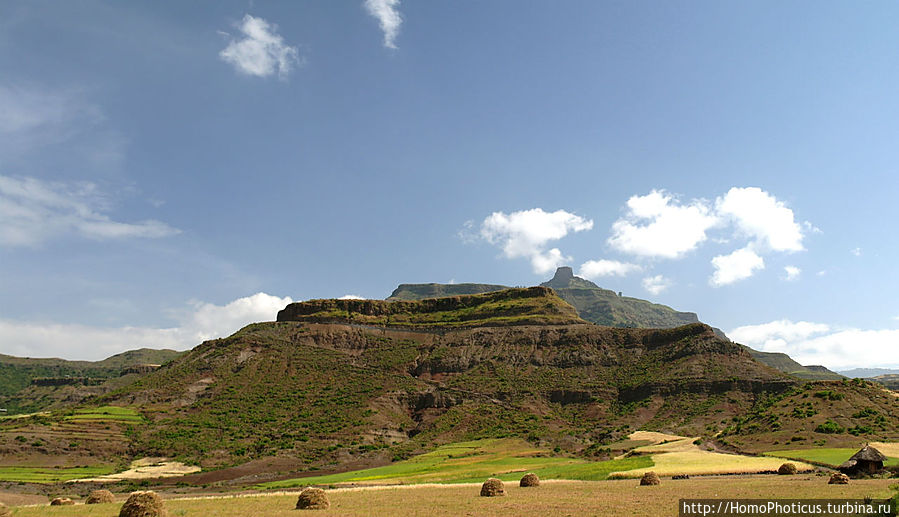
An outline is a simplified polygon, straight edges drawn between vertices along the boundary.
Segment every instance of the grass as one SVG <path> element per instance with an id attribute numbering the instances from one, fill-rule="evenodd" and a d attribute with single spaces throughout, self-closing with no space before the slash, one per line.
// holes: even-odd
<path id="1" fill-rule="evenodd" d="M 770 476 L 761 476 L 697 478 L 676 481 L 664 480 L 660 486 L 642 487 L 634 480 L 623 480 L 596 482 L 548 482 L 536 488 L 520 488 L 516 484 L 506 483 L 506 497 L 487 498 L 478 496 L 479 485 L 406 486 L 365 489 L 328 490 L 331 509 L 313 512 L 317 515 L 365 516 L 385 515 L 443 517 L 466 515 L 516 516 L 525 515 L 625 515 L 641 517 L 665 517 L 678 515 L 678 500 L 684 497 L 699 498 L 770 498 L 774 499 L 821 498 L 884 499 L 892 495 L 889 486 L 896 480 L 857 480 L 848 485 L 829 485 L 825 476 Z M 198 499 L 166 500 L 166 507 L 173 516 L 188 516 L 243 517 L 249 515 L 264 515 L 268 517 L 295 517 L 298 512 L 294 509 L 297 493 Z M 116 515 L 122 503 L 53 507 L 53 516 L 79 517 Z M 35 517 L 48 515 L 48 506 L 15 507 L 16 517 Z"/>
<path id="2" fill-rule="evenodd" d="M 432 452 L 382 467 L 344 473 L 287 480 L 262 484 L 261 488 L 274 489 L 312 485 L 327 485 L 343 483 L 370 484 L 461 483 L 482 481 L 488 477 L 497 477 L 505 481 L 517 481 L 525 472 L 534 472 L 542 479 L 604 480 L 612 472 L 653 466 L 650 457 L 639 457 L 599 462 L 566 457 L 554 457 L 522 440 L 516 439 L 486 439 L 443 446 Z"/>
<path id="3" fill-rule="evenodd" d="M 21 466 L 0 466 L 0 481 L 49 484 L 63 482 L 75 479 L 79 479 L 111 474 L 115 469 L 111 466 L 87 466 L 63 468 L 29 467 Z"/>
<path id="4" fill-rule="evenodd" d="M 765 452 L 763 455 L 803 461 L 809 461 L 815 463 L 834 467 L 838 466 L 847 460 L 859 450 L 856 448 L 816 448 L 814 449 L 802 449 L 782 450 Z M 884 464 L 887 466 L 899 466 L 899 458 L 888 457 L 888 461 Z"/>
<path id="5" fill-rule="evenodd" d="M 66 416 L 64 420 L 73 421 L 105 421 L 125 423 L 140 423 L 144 421 L 143 417 L 134 409 L 125 407 L 109 406 L 101 406 L 103 407 L 81 409 L 76 410 L 74 414 Z"/>

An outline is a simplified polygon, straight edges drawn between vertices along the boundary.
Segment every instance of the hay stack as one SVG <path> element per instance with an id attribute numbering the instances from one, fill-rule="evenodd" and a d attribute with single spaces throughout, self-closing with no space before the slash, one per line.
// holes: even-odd
<path id="1" fill-rule="evenodd" d="M 830 478 L 828 484 L 849 484 L 849 477 L 845 474 L 837 472 L 833 474 Z"/>
<path id="2" fill-rule="evenodd" d="M 9 517 L 13 516 L 11 511 L 4 503 L 0 503 L 0 517 Z"/>
<path id="3" fill-rule="evenodd" d="M 310 487 L 303 490 L 300 494 L 296 505 L 296 509 L 308 509 L 312 510 L 317 509 L 328 509 L 330 505 L 327 495 L 323 489 Z"/>
<path id="4" fill-rule="evenodd" d="M 783 464 L 778 468 L 777 473 L 780 475 L 793 475 L 797 473 L 798 469 L 795 464 L 787 462 Z"/>
<path id="5" fill-rule="evenodd" d="M 100 490 L 94 490 L 90 492 L 89 496 L 86 501 L 86 504 L 94 504 L 111 503 L 115 502 L 115 497 L 111 491 L 102 489 Z"/>
<path id="6" fill-rule="evenodd" d="M 154 491 L 138 491 L 132 493 L 120 510 L 119 517 L 168 517 L 168 513 L 164 506 L 163 500 Z"/>
<path id="7" fill-rule="evenodd" d="M 539 486 L 540 482 L 538 476 L 532 473 L 528 473 L 520 479 L 520 487 L 535 487 Z"/>
<path id="8" fill-rule="evenodd" d="M 51 500 L 50 504 L 51 506 L 64 505 L 73 505 L 75 504 L 73 500 L 69 498 L 66 498 L 58 497 Z"/>
<path id="9" fill-rule="evenodd" d="M 504 489 L 504 485 L 502 481 L 496 478 L 490 478 L 483 483 L 480 493 L 480 496 L 488 497 L 501 496 L 505 495 Z"/>
<path id="10" fill-rule="evenodd" d="M 640 486 L 649 486 L 660 485 L 660 478 L 655 472 L 649 471 L 644 474 L 640 482 Z"/>

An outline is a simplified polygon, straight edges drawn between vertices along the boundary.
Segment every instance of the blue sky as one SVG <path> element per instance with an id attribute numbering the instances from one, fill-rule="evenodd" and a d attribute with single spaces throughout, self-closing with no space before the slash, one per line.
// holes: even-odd
<path id="1" fill-rule="evenodd" d="M 245 322 L 273 318 L 276 310 L 291 300 L 350 295 L 383 299 L 401 282 L 482 282 L 530 286 L 549 278 L 556 265 L 570 265 L 602 286 L 692 312 L 746 344 L 829 366 L 899 366 L 899 281 L 896 276 L 899 113 L 899 5 L 892 2 L 517 2 L 330 1 L 260 2 L 3 2 L 0 12 L 0 353 L 94 359 L 137 346 L 190 348 L 202 339 L 229 334 Z"/>

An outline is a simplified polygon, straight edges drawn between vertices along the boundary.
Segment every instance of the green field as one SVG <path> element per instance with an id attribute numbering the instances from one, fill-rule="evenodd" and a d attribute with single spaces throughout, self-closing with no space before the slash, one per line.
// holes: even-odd
<path id="1" fill-rule="evenodd" d="M 95 408 L 88 408 L 76 410 L 74 414 L 65 416 L 65 420 L 72 421 L 104 421 L 126 423 L 140 423 L 144 421 L 143 417 L 134 409 L 125 407 L 109 406 L 103 406 Z"/>
<path id="2" fill-rule="evenodd" d="M 856 448 L 818 448 L 814 449 L 800 449 L 771 451 L 763 453 L 763 455 L 812 462 L 833 467 L 837 467 L 848 459 L 859 450 Z M 884 464 L 887 466 L 899 466 L 899 458 L 888 457 L 888 461 Z"/>
<path id="3" fill-rule="evenodd" d="M 649 457 L 645 456 L 609 461 L 593 461 L 552 455 L 518 439 L 487 439 L 443 446 L 432 452 L 382 467 L 344 473 L 287 480 L 262 484 L 261 488 L 276 489 L 312 485 L 327 485 L 343 483 L 371 484 L 458 483 L 482 481 L 488 477 L 497 477 L 505 481 L 517 481 L 525 472 L 534 472 L 542 479 L 603 480 L 612 472 L 650 467 L 654 464 Z"/>
<path id="4" fill-rule="evenodd" d="M 86 478 L 110 474 L 114 472 L 114 468 L 110 466 L 87 466 L 63 468 L 32 467 L 16 466 L 0 466 L 0 481 L 32 483 L 42 483 L 46 484 L 64 482 L 69 480 Z"/>

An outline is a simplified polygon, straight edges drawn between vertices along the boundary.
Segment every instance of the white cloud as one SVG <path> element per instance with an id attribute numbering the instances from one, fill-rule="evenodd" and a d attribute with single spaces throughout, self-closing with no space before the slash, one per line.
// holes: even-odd
<path id="1" fill-rule="evenodd" d="M 862 254 L 862 250 L 860 247 L 856 247 L 856 248 L 850 250 L 850 253 L 857 257 L 861 256 Z"/>
<path id="2" fill-rule="evenodd" d="M 739 231 L 753 240 L 755 247 L 777 251 L 803 251 L 803 234 L 800 226 L 795 220 L 793 212 L 773 196 L 757 187 L 749 187 L 743 188 L 733 187 L 722 197 L 716 199 L 716 210 L 719 216 L 731 220 Z"/>
<path id="3" fill-rule="evenodd" d="M 536 274 L 545 274 L 572 259 L 564 256 L 558 248 L 545 249 L 549 242 L 563 238 L 571 232 L 590 230 L 594 222 L 562 210 L 546 212 L 539 208 L 529 210 L 513 212 L 508 215 L 502 212 L 494 212 L 482 222 L 480 230 L 481 237 L 492 244 L 500 245 L 506 258 L 529 258 Z"/>
<path id="4" fill-rule="evenodd" d="M 786 281 L 792 281 L 798 279 L 801 274 L 801 269 L 795 266 L 784 266 L 784 270 L 786 274 Z"/>
<path id="5" fill-rule="evenodd" d="M 8 168 L 10 164 L 19 162 L 26 167 L 59 168 L 62 163 L 65 167 L 83 166 L 93 170 L 116 169 L 124 158 L 125 140 L 121 135 L 105 126 L 106 119 L 99 107 L 89 102 L 81 91 L 48 89 L 36 84 L 19 85 L 0 84 L 0 161 Z M 57 152 L 51 152 L 55 146 L 64 146 Z"/>
<path id="6" fill-rule="evenodd" d="M 103 240 L 134 237 L 155 238 L 173 235 L 181 232 L 157 220 L 147 220 L 135 223 L 116 222 L 105 214 L 110 204 L 106 197 L 94 184 L 86 182 L 78 183 L 48 182 L 33 178 L 16 178 L 0 175 L 0 246 L 33 246 L 52 238 L 68 234 L 75 234 L 92 239 Z"/>
<path id="7" fill-rule="evenodd" d="M 836 329 L 826 324 L 801 321 L 779 320 L 763 324 L 744 326 L 728 331 L 727 334 L 735 341 L 762 351 L 786 353 L 803 365 L 820 364 L 832 369 L 845 369 L 857 367 L 899 367 L 895 352 L 899 339 L 899 330 L 890 329 L 886 330 Z"/>
<path id="8" fill-rule="evenodd" d="M 190 305 L 190 310 L 180 312 L 178 327 L 168 328 L 132 327 L 107 328 L 73 324 L 49 324 L 0 320 L 0 353 L 18 356 L 39 357 L 62 357 L 70 359 L 98 360 L 124 351 L 142 347 L 157 348 L 189 349 L 205 340 L 227 336 L 250 323 L 275 320 L 277 312 L 293 301 L 289 297 L 281 298 L 263 293 L 258 293 L 251 296 L 240 298 L 225 305 L 195 302 Z"/>
<path id="9" fill-rule="evenodd" d="M 642 280 L 642 285 L 646 291 L 654 295 L 657 295 L 666 290 L 671 286 L 671 281 L 662 275 L 654 275 L 656 276 L 647 277 Z"/>
<path id="10" fill-rule="evenodd" d="M 760 270 L 765 268 L 764 259 L 748 247 L 737 250 L 728 255 L 721 255 L 717 256 L 712 259 L 712 264 L 715 270 L 710 280 L 710 284 L 715 287 L 726 285 L 748 278 L 753 275 L 755 270 Z"/>
<path id="11" fill-rule="evenodd" d="M 218 54 L 222 60 L 233 65 L 238 72 L 259 77 L 267 77 L 277 73 L 279 77 L 286 78 L 293 66 L 299 63 L 299 55 L 297 47 L 293 47 L 286 44 L 282 36 L 277 33 L 277 27 L 263 19 L 247 14 L 236 26 L 244 36 L 242 39 L 232 39 L 226 47 Z"/>
<path id="12" fill-rule="evenodd" d="M 338 298 L 338 299 L 343 300 L 361 300 L 366 299 L 362 297 L 354 294 L 347 294 Z"/>
<path id="13" fill-rule="evenodd" d="M 606 276 L 625 276 L 630 273 L 641 271 L 642 267 L 635 264 L 621 262 L 613 260 L 602 259 L 588 261 L 581 265 L 578 276 L 592 280 Z"/>
<path id="14" fill-rule="evenodd" d="M 627 202 L 628 211 L 625 216 L 612 224 L 612 235 L 607 242 L 618 251 L 645 257 L 680 258 L 707 239 L 706 232 L 717 224 L 718 220 L 705 203 L 697 200 L 685 205 L 680 203 L 669 194 L 661 190 L 652 190 L 649 194 L 642 196 L 632 196 Z"/>
<path id="15" fill-rule="evenodd" d="M 369 14 L 376 18 L 379 22 L 380 27 L 384 34 L 384 46 L 392 49 L 396 49 L 395 41 L 403 20 L 401 15 L 396 8 L 400 5 L 400 0 L 364 0 L 364 6 Z"/>

